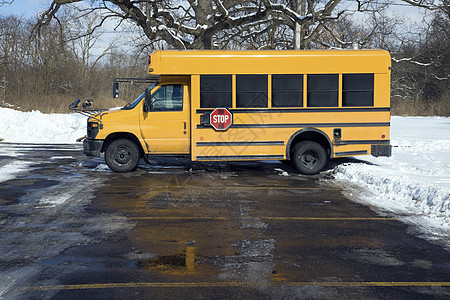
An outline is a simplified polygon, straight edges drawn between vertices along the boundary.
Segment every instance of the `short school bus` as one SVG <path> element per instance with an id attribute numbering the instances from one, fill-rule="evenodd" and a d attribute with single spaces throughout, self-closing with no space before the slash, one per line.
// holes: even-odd
<path id="1" fill-rule="evenodd" d="M 107 165 L 115 171 L 123 172 L 135 169 L 140 157 L 147 160 L 149 155 L 189 155 L 193 161 L 220 161 L 279 160 L 292 163 L 301 173 L 312 174 L 322 171 L 328 158 L 333 158 L 359 155 L 390 156 L 391 150 L 389 133 L 390 125 L 390 78 L 391 62 L 389 53 L 381 50 L 285 51 L 154 51 L 149 58 L 148 73 L 158 80 L 133 102 L 118 111 L 107 111 L 88 118 L 88 135 L 84 142 L 85 155 L 98 156 L 104 151 Z"/>

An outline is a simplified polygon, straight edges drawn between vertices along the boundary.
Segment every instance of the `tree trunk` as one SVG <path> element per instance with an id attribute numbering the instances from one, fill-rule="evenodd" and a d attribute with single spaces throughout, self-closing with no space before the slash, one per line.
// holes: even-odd
<path id="1" fill-rule="evenodd" d="M 304 25 L 301 24 L 297 22 L 295 23 L 294 42 L 294 49 L 298 50 L 300 49 L 304 49 L 305 47 L 304 42 L 303 42 L 305 30 Z M 305 16 L 306 6 L 306 0 L 299 0 L 297 4 L 297 13 L 302 16 Z"/>

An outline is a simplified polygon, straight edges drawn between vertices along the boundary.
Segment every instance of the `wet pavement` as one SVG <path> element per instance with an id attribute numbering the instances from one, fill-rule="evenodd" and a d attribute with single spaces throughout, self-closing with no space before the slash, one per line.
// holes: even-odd
<path id="1" fill-rule="evenodd" d="M 193 163 L 186 159 L 158 158 L 152 160 L 152 165 L 141 164 L 137 172 L 120 174 L 109 171 L 102 159 L 84 157 L 79 145 L 52 145 L 0 144 L 0 168 L 5 172 L 0 187 L 0 299 L 336 299 L 450 299 L 450 253 L 440 245 L 431 243 L 414 235 L 414 229 L 396 220 L 395 216 L 378 212 L 348 199 L 334 183 L 329 171 L 315 176 L 301 176 L 288 166 L 274 162 Z"/>

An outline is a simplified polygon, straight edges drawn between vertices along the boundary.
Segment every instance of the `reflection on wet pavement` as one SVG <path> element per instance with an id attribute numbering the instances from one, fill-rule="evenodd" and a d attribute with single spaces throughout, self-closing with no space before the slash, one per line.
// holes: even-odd
<path id="1" fill-rule="evenodd" d="M 94 206 L 105 211 L 120 211 L 136 224 L 128 234 L 131 244 L 143 253 L 153 253 L 152 257 L 139 261 L 137 266 L 167 276 L 165 280 L 179 282 L 216 282 L 243 283 L 273 296 L 273 288 L 278 286 L 284 291 L 285 285 L 292 286 L 279 295 L 297 295 L 300 291 L 306 295 L 316 295 L 317 289 L 306 290 L 295 283 L 334 282 L 362 282 L 376 280 L 399 281 L 402 273 L 409 274 L 410 270 L 397 258 L 398 250 L 387 252 L 378 248 L 389 247 L 396 241 L 386 237 L 385 230 L 403 231 L 406 227 L 390 217 L 376 215 L 368 208 L 349 201 L 337 189 L 323 181 L 290 173 L 290 176 L 279 176 L 270 166 L 247 163 L 243 165 L 236 164 L 204 170 L 200 169 L 179 170 L 173 169 L 168 173 L 143 173 L 129 181 L 123 175 L 108 179 L 97 195 Z M 378 270 L 383 275 L 371 276 L 368 270 L 374 266 L 406 267 L 399 271 Z M 320 287 L 320 294 L 331 296 L 339 292 L 332 288 Z M 360 290 L 359 296 L 372 294 Z"/>

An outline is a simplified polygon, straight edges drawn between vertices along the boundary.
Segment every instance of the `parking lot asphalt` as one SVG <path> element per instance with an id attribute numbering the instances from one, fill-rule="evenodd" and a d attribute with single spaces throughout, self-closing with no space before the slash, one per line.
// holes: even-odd
<path id="1" fill-rule="evenodd" d="M 196 163 L 186 159 L 154 158 L 151 165 L 141 164 L 136 172 L 122 174 L 111 172 L 101 159 L 84 158 L 78 145 L 28 145 L 2 144 L 0 148 L 2 166 L 19 165 L 27 166 L 0 186 L 0 218 L 2 242 L 0 252 L 0 298 L 9 299 L 336 299 L 448 299 L 450 295 L 450 253 L 441 246 L 417 237 L 411 228 L 397 220 L 395 215 L 377 212 L 368 207 L 349 200 L 327 172 L 313 177 L 299 175 L 292 169 L 277 162 L 242 162 Z"/>

